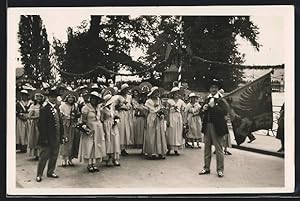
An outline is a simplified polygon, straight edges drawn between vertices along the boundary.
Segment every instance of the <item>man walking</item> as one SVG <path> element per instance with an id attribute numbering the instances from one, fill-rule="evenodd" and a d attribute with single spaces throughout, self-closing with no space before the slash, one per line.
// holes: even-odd
<path id="1" fill-rule="evenodd" d="M 55 87 L 49 90 L 48 99 L 47 103 L 41 108 L 38 126 L 40 134 L 38 140 L 38 144 L 40 147 L 40 156 L 38 164 L 37 174 L 36 181 L 41 183 L 44 169 L 46 165 L 47 161 L 48 161 L 47 177 L 54 178 L 58 178 L 54 171 L 55 171 L 56 164 L 59 152 L 60 143 L 64 141 L 63 136 L 63 130 L 62 121 L 60 116 L 60 112 L 58 108 L 57 102 L 57 98 L 58 94 Z"/>
<path id="2" fill-rule="evenodd" d="M 223 170 L 224 172 L 224 166 L 223 143 L 223 136 L 229 133 L 225 118 L 227 113 L 226 109 L 222 107 L 218 101 L 222 96 L 222 95 L 218 93 L 219 87 L 219 82 L 216 80 L 214 80 L 211 85 L 209 89 L 210 94 L 208 96 L 205 100 L 202 108 L 203 120 L 203 126 L 202 131 L 204 134 L 204 141 L 205 145 L 204 150 L 204 160 L 205 162 L 203 170 L 198 174 L 200 175 L 209 174 L 210 172 L 211 154 L 212 156 L 211 150 L 211 146 L 214 145 L 216 150 L 217 170 L 218 177 L 223 177 L 224 175 Z"/>

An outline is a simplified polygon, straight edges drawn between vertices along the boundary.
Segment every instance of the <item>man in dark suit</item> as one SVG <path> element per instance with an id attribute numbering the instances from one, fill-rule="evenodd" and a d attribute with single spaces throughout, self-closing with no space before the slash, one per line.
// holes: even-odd
<path id="1" fill-rule="evenodd" d="M 48 161 L 47 177 L 54 178 L 58 178 L 54 171 L 55 171 L 56 164 L 59 152 L 60 143 L 64 143 L 63 134 L 63 129 L 62 122 L 59 109 L 57 103 L 57 98 L 58 94 L 55 87 L 49 90 L 47 103 L 41 108 L 38 126 L 40 134 L 38 140 L 38 144 L 40 147 L 40 156 L 38 164 L 37 174 L 36 181 L 41 183 L 44 169 L 46 165 L 47 161 Z"/>
<path id="2" fill-rule="evenodd" d="M 212 144 L 215 146 L 217 166 L 217 173 L 220 178 L 224 176 L 223 170 L 224 172 L 224 167 L 223 144 L 223 136 L 229 133 L 225 118 L 227 112 L 226 108 L 221 105 L 222 102 L 218 100 L 223 96 L 218 92 L 220 83 L 218 81 L 214 80 L 211 85 L 209 89 L 210 93 L 206 99 L 205 98 L 204 104 L 202 108 L 203 120 L 203 124 L 202 131 L 204 134 L 204 141 L 205 145 L 204 150 L 204 160 L 205 162 L 203 170 L 198 174 L 200 175 L 209 174 L 210 172 L 211 154 L 212 156 L 211 149 Z"/>

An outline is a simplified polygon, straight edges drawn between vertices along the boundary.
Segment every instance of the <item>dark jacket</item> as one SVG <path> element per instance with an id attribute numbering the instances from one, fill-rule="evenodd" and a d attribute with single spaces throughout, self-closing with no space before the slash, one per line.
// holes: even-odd
<path id="1" fill-rule="evenodd" d="M 56 109 L 58 113 L 59 117 L 60 127 L 60 131 L 58 134 L 56 131 L 55 121 L 55 117 L 52 113 L 51 108 L 51 106 L 48 102 L 47 105 L 46 105 L 40 109 L 40 114 L 38 124 L 39 133 L 38 144 L 40 146 L 57 146 L 62 142 L 63 132 L 63 128 L 62 119 L 60 115 L 60 110 L 59 112 L 58 106 Z"/>
<path id="2" fill-rule="evenodd" d="M 213 108 L 209 107 L 208 106 L 208 110 L 202 112 L 203 118 L 203 124 L 202 131 L 205 135 L 206 133 L 206 131 L 208 122 L 208 118 L 209 112 L 211 117 L 211 122 L 215 127 L 215 128 L 217 135 L 222 136 L 229 133 L 226 120 L 225 119 L 226 114 L 227 116 L 227 112 L 226 108 L 221 105 L 221 101 L 219 101 L 216 97 L 215 99 L 215 105 Z M 210 98 L 206 98 L 203 105 L 208 104 Z"/>

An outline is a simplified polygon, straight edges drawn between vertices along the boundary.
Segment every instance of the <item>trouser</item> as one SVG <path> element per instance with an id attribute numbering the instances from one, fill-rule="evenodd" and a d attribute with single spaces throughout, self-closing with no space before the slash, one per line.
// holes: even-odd
<path id="1" fill-rule="evenodd" d="M 214 145 L 215 147 L 216 157 L 217 167 L 217 171 L 223 171 L 224 169 L 224 163 L 223 146 L 223 136 L 220 136 L 216 133 L 214 125 L 212 123 L 208 123 L 207 126 L 206 132 L 204 136 L 204 144 L 205 142 L 204 149 L 204 164 L 205 162 L 204 169 L 206 170 L 210 170 L 211 157 L 212 155 L 211 146 Z"/>
<path id="2" fill-rule="evenodd" d="M 47 162 L 48 160 L 48 164 L 47 175 L 49 175 L 53 174 L 55 169 L 58 156 L 59 152 L 59 145 L 55 145 L 57 146 L 49 146 L 41 147 L 40 150 L 40 155 L 39 159 L 37 172 L 37 176 L 42 176 Z"/>

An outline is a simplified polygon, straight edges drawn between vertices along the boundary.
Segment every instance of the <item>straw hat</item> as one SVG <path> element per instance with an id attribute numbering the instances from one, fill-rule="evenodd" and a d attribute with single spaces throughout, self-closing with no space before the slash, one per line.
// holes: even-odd
<path id="1" fill-rule="evenodd" d="M 154 92 L 159 90 L 157 86 L 154 86 L 154 88 L 153 86 L 147 96 L 151 96 Z"/>
<path id="2" fill-rule="evenodd" d="M 24 89 L 19 92 L 22 94 L 28 94 L 29 96 L 29 92 L 26 90 Z"/>
<path id="3" fill-rule="evenodd" d="M 189 96 L 189 98 L 194 97 L 199 97 L 194 93 L 190 93 Z"/>
<path id="4" fill-rule="evenodd" d="M 90 94 L 90 96 L 93 96 L 98 98 L 101 99 L 101 95 L 97 92 L 96 91 L 92 91 Z"/>
<path id="5" fill-rule="evenodd" d="M 126 83 L 125 83 L 121 85 L 121 89 L 119 90 L 123 91 L 125 89 L 129 88 L 129 85 Z"/>

